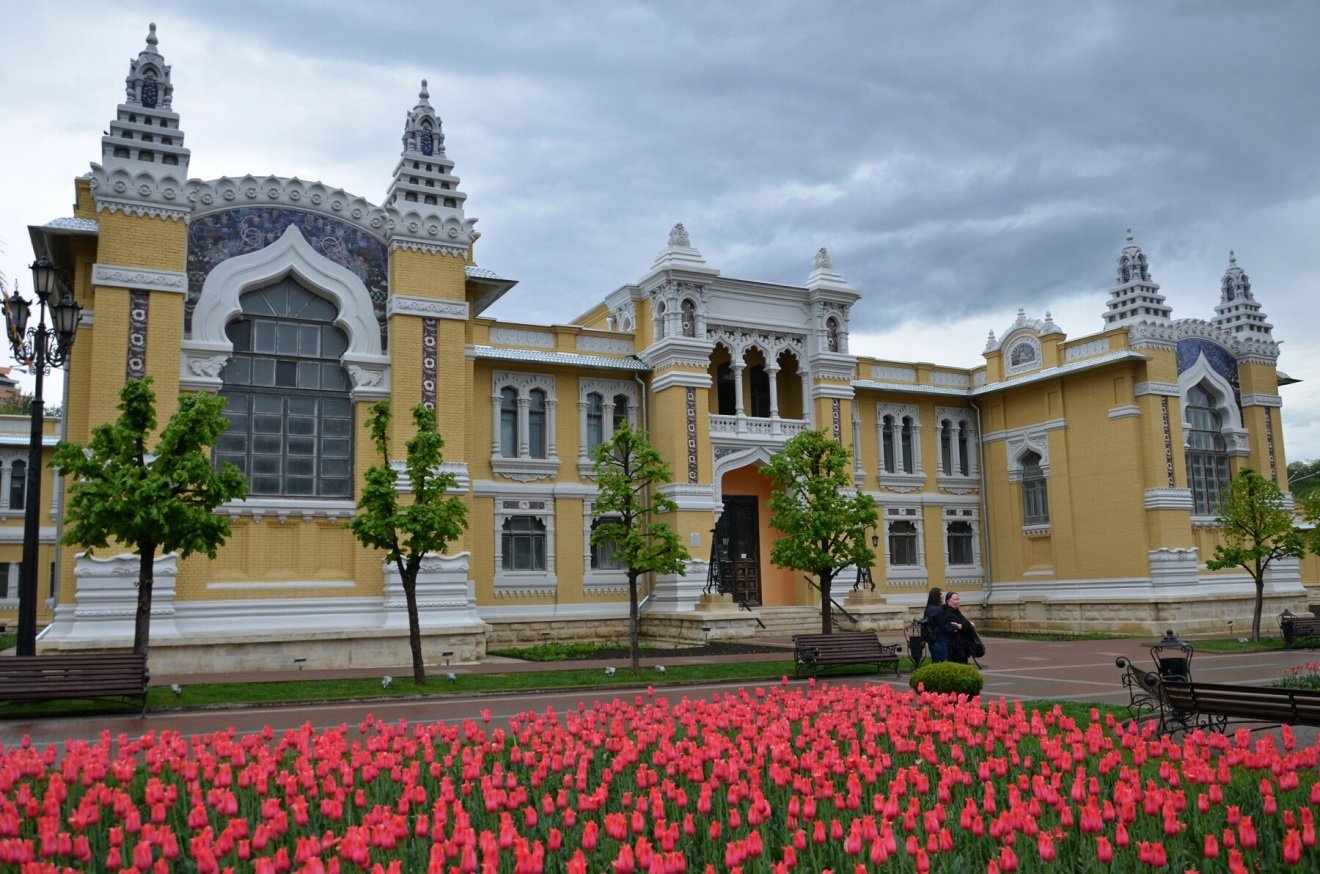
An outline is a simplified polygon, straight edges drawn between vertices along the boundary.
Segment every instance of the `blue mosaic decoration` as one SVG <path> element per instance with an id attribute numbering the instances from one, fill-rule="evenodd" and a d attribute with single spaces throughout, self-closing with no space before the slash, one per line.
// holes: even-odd
<path id="1" fill-rule="evenodd" d="M 1240 409 L 1241 403 L 1237 360 L 1229 351 L 1210 341 L 1198 338 L 1178 340 L 1176 355 L 1178 373 L 1181 374 L 1196 364 L 1200 356 L 1204 355 L 1210 367 L 1233 387 L 1235 401 Z"/>
<path id="2" fill-rule="evenodd" d="M 386 341 L 386 305 L 388 294 L 388 253 L 385 243 L 363 230 L 345 222 L 326 216 L 283 207 L 240 207 L 192 219 L 189 226 L 188 237 L 187 271 L 189 287 L 185 304 L 185 331 L 190 332 L 192 315 L 206 278 L 214 267 L 229 258 L 261 250 L 276 241 L 290 225 L 296 226 L 317 253 L 353 272 L 365 285 L 370 295 L 377 320 L 381 326 L 382 344 Z"/>

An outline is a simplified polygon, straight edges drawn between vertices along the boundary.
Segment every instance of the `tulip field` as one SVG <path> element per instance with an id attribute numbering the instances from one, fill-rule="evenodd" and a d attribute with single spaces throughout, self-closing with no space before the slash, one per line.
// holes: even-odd
<path id="1" fill-rule="evenodd" d="M 1320 870 L 1314 819 L 1320 800 L 1317 746 L 1297 743 L 1291 731 L 1160 736 L 1153 726 L 1093 714 L 1086 722 L 1012 703 L 900 690 L 881 685 L 783 682 L 708 699 L 670 698 L 650 691 L 581 705 L 567 712 L 526 712 L 500 728 L 486 718 L 431 724 L 365 722 L 336 729 L 124 736 L 39 748 L 26 744 L 0 749 L 0 872 L 132 872 L 777 872 L 1242 871 Z"/>

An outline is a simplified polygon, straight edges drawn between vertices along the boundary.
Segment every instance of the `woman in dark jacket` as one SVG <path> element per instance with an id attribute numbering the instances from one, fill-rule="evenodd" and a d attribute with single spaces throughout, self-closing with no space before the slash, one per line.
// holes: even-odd
<path id="1" fill-rule="evenodd" d="M 951 624 L 945 613 L 945 606 L 940 588 L 936 587 L 930 590 L 924 616 L 925 620 L 935 633 L 935 640 L 930 644 L 931 662 L 940 662 L 948 660 L 952 640 L 958 631 Z"/>
<path id="2" fill-rule="evenodd" d="M 973 653 L 973 647 L 977 637 L 973 624 L 960 611 L 960 596 L 954 592 L 949 592 L 945 597 L 945 602 L 941 612 L 952 631 L 948 644 L 947 660 L 966 664 Z"/>

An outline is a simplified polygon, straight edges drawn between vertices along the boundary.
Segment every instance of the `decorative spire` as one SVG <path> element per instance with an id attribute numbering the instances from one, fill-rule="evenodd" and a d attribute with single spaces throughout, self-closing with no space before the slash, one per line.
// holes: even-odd
<path id="1" fill-rule="evenodd" d="M 833 269 L 833 265 L 832 260 L 826 248 L 822 246 L 813 258 L 813 266 L 818 269 Z"/>
<path id="2" fill-rule="evenodd" d="M 1234 252 L 1230 250 L 1228 267 L 1221 280 L 1221 294 L 1212 323 L 1238 335 L 1246 335 L 1258 339 L 1272 339 L 1272 325 L 1266 321 L 1266 315 L 1261 311 L 1260 304 L 1253 298 L 1249 277 L 1237 264 Z"/>
<path id="3" fill-rule="evenodd" d="M 422 79 L 418 94 L 418 102 L 407 115 L 402 136 L 402 151 L 383 205 L 398 214 L 392 237 L 431 243 L 456 252 L 466 249 L 479 235 L 472 227 L 475 221 L 464 218 L 463 210 L 466 194 L 458 189 L 459 178 L 453 174 L 454 164 L 446 155 L 442 123 L 429 101 L 428 81 Z"/>
<path id="4" fill-rule="evenodd" d="M 672 247 L 682 247 L 686 248 L 691 247 L 691 243 L 690 238 L 682 222 L 675 224 L 669 233 L 668 240 L 668 245 Z"/>
<path id="5" fill-rule="evenodd" d="M 125 100 L 117 108 L 116 116 L 102 138 L 102 165 L 93 165 L 93 181 L 99 208 L 115 203 L 130 209 L 148 208 L 155 214 L 184 215 L 182 187 L 186 184 L 190 151 L 183 146 L 184 135 L 179 126 L 179 115 L 172 110 L 173 89 L 170 68 L 158 50 L 156 27 L 152 22 L 141 53 L 130 62 L 125 82 Z"/>
<path id="6" fill-rule="evenodd" d="M 1116 285 L 1111 291 L 1104 318 L 1107 328 L 1122 325 L 1169 323 L 1172 311 L 1159 291 L 1159 286 L 1151 278 L 1148 261 L 1141 248 L 1135 241 L 1130 227 L 1125 232 L 1125 245 L 1118 259 Z"/>

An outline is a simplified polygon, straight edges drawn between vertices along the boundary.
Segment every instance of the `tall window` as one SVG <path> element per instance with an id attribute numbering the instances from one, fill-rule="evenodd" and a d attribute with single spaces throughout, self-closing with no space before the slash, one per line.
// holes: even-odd
<path id="1" fill-rule="evenodd" d="M 1222 434 L 1222 419 L 1215 406 L 1215 401 L 1199 384 L 1188 391 L 1185 410 L 1186 420 L 1188 424 L 1186 462 L 1194 503 L 1194 515 L 1212 515 L 1217 512 L 1219 503 L 1230 482 L 1229 467 L 1225 441 Z"/>
<path id="2" fill-rule="evenodd" d="M 969 459 L 969 428 L 968 423 L 961 420 L 958 424 L 957 440 L 958 458 L 958 471 L 961 475 L 966 476 L 970 474 Z"/>
<path id="3" fill-rule="evenodd" d="M 27 464 L 22 460 L 14 460 L 11 465 L 11 475 L 9 489 L 9 510 L 21 510 L 25 508 Z"/>
<path id="4" fill-rule="evenodd" d="M 11 598 L 11 592 L 10 571 L 11 563 L 7 562 L 0 562 L 0 601 L 7 600 Z M 16 588 L 14 592 L 16 595 Z"/>
<path id="5" fill-rule="evenodd" d="M 590 392 L 587 397 L 587 447 L 589 452 L 594 452 L 604 440 L 604 425 L 603 416 L 604 408 L 602 396 L 596 392 Z"/>
<path id="6" fill-rule="evenodd" d="M 904 416 L 902 422 L 900 443 L 901 447 L 902 471 L 906 473 L 912 473 L 914 469 L 913 442 L 914 425 L 911 416 Z"/>
<path id="7" fill-rule="evenodd" d="M 687 337 L 696 337 L 696 307 L 694 302 L 690 299 L 685 298 L 682 302 L 681 306 L 682 334 Z"/>
<path id="8" fill-rule="evenodd" d="M 1041 456 L 1031 451 L 1022 458 L 1022 488 L 1025 525 L 1048 525 L 1049 515 L 1046 478 L 1040 466 Z"/>
<path id="9" fill-rule="evenodd" d="M 718 415 L 734 415 L 736 411 L 736 394 L 734 382 L 735 376 L 734 371 L 730 363 L 725 362 L 717 365 L 716 382 Z"/>
<path id="10" fill-rule="evenodd" d="M 940 422 L 941 471 L 946 475 L 950 475 L 954 473 L 953 456 L 953 446 L 954 442 L 953 425 L 949 420 L 945 419 Z"/>
<path id="11" fill-rule="evenodd" d="M 612 540 L 606 540 L 592 546 L 590 566 L 594 570 L 618 570 L 623 567 L 617 554 L 617 544 Z M 598 519 L 593 522 L 592 527 L 593 531 L 608 520 Z"/>
<path id="12" fill-rule="evenodd" d="M 754 365 L 748 369 L 750 393 L 750 416 L 755 417 L 765 418 L 770 416 L 770 402 L 769 375 L 764 365 Z"/>
<path id="13" fill-rule="evenodd" d="M 616 394 L 613 398 L 613 403 L 611 420 L 612 432 L 617 431 L 624 422 L 628 421 L 629 411 L 629 399 L 628 395 L 622 394 Z"/>
<path id="14" fill-rule="evenodd" d="M 518 457 L 518 416 L 517 391 L 511 387 L 506 387 L 501 390 L 500 397 L 500 455 L 507 457 Z"/>
<path id="15" fill-rule="evenodd" d="M 889 524 L 888 532 L 889 546 L 889 560 L 891 566 L 915 566 L 919 564 L 917 542 L 917 529 L 915 523 L 908 521 L 894 521 Z"/>
<path id="16" fill-rule="evenodd" d="M 546 525 L 536 516 L 514 516 L 506 519 L 503 524 L 502 535 L 502 557 L 503 571 L 546 571 Z"/>
<path id="17" fill-rule="evenodd" d="M 893 474 L 896 470 L 895 445 L 895 424 L 893 415 L 885 415 L 882 421 L 882 442 L 883 468 L 885 472 Z"/>
<path id="18" fill-rule="evenodd" d="M 353 413 L 348 380 L 339 360 L 349 345 L 346 333 L 335 325 L 336 307 L 289 278 L 241 296 L 242 315 L 225 328 L 233 347 L 233 355 L 221 374 L 230 428 L 216 440 L 215 459 L 231 461 L 247 475 L 250 495 L 296 497 L 350 498 L 353 492 L 352 463 Z"/>
<path id="19" fill-rule="evenodd" d="M 974 532 L 970 522 L 962 521 L 953 521 L 948 524 L 947 533 L 948 563 L 952 565 L 974 565 L 974 555 L 973 542 Z"/>
<path id="20" fill-rule="evenodd" d="M 543 458 L 547 457 L 546 406 L 546 393 L 540 389 L 533 389 L 529 394 L 528 412 L 529 442 L 529 455 L 534 458 Z"/>

